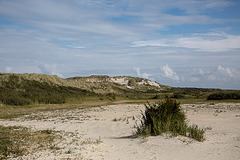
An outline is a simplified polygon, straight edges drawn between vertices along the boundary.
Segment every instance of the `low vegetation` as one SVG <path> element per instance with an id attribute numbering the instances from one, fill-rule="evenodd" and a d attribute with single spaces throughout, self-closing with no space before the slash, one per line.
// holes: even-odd
<path id="1" fill-rule="evenodd" d="M 135 101 L 142 100 L 156 101 L 165 97 L 166 96 L 183 101 L 190 99 L 212 100 L 215 99 L 235 99 L 239 98 L 240 93 L 231 93 L 225 94 L 225 91 L 218 89 L 194 88 L 178 88 L 161 85 L 143 78 L 123 76 L 116 77 L 102 76 L 78 77 L 63 79 L 53 75 L 33 74 L 14 74 L 0 73 L 0 105 L 4 104 L 14 106 L 25 106 L 43 104 L 80 104 L 86 102 L 109 102 L 123 100 L 130 100 Z M 217 94 L 210 95 L 215 92 Z"/>
<path id="2" fill-rule="evenodd" d="M 152 98 L 160 89 L 167 88 L 160 84 L 161 88 L 154 86 L 148 84 L 149 80 L 144 79 L 135 77 L 113 77 L 114 80 L 119 79 L 129 81 L 128 85 L 115 83 L 111 81 L 111 77 L 107 76 L 74 77 L 74 78 L 63 79 L 56 76 L 51 75 L 33 74 L 10 74 L 0 73 L 0 103 L 7 105 L 20 106 L 32 105 L 37 104 L 52 104 L 75 103 L 81 103 L 87 101 L 112 101 L 126 99 L 147 99 Z"/>
<path id="3" fill-rule="evenodd" d="M 189 137 L 197 140 L 198 141 L 203 141 L 204 139 L 204 131 L 203 129 L 199 129 L 197 125 L 190 126 L 189 127 L 185 121 L 186 117 L 184 113 L 182 111 L 179 103 L 169 98 L 167 98 L 163 101 L 158 103 L 152 104 L 146 104 L 146 109 L 144 113 L 142 113 L 142 117 L 141 124 L 136 126 L 136 130 L 135 135 L 142 135 L 146 136 L 149 135 L 153 135 L 155 136 L 160 135 L 164 133 L 170 133 L 174 136 L 180 135 Z"/>
<path id="4" fill-rule="evenodd" d="M 50 82 L 49 83 L 45 82 L 41 82 L 34 80 L 30 80 L 20 77 L 16 75 L 10 75 L 6 81 L 2 81 L 0 87 L 0 101 L 4 104 L 11 105 L 20 106 L 38 103 L 39 104 L 59 104 L 66 103 L 66 102 L 69 98 L 73 99 L 77 99 L 80 101 L 88 97 L 96 97 L 96 100 L 99 96 L 97 94 L 84 90 L 77 88 L 62 86 L 54 84 Z"/>
<path id="5" fill-rule="evenodd" d="M 238 91 L 234 91 L 236 92 L 220 92 L 211 94 L 206 98 L 209 100 L 220 100 L 235 99 L 240 99 L 240 92 Z"/>
<path id="6" fill-rule="evenodd" d="M 0 126 L 0 160 L 10 158 L 12 158 L 25 155 L 31 151 L 32 150 L 38 150 L 50 148 L 54 148 L 53 145 L 54 141 L 57 137 L 52 135 L 52 131 L 48 130 L 46 130 L 34 132 L 29 131 L 27 128 L 19 127 L 13 126 L 15 127 L 8 127 Z"/>

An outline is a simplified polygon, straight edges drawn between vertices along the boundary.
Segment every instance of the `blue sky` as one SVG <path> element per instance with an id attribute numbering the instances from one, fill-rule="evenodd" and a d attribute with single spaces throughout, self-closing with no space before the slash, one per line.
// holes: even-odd
<path id="1" fill-rule="evenodd" d="M 150 79 L 165 85 L 181 87 L 200 87 L 209 88 L 240 89 L 240 0 L 183 0 L 179 1 L 171 0 L 73 0 L 0 0 L 0 72 L 7 73 L 40 73 L 57 75 L 64 78 L 75 76 L 104 75 L 115 76 L 121 75 L 136 76 Z"/>

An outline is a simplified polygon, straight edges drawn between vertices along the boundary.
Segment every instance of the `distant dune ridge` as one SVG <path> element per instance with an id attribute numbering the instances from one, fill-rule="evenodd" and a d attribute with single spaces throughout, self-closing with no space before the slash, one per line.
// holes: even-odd
<path id="1" fill-rule="evenodd" d="M 55 75 L 37 74 L 28 74 L 0 73 L 0 102 L 4 104 L 13 105 L 43 104 L 77 103 L 85 101 L 110 101 L 124 99 L 161 99 L 167 96 L 178 99 L 186 98 L 191 99 L 207 99 L 209 95 L 213 93 L 224 92 L 224 96 L 221 94 L 214 95 L 213 98 L 218 99 L 221 95 L 220 99 L 239 99 L 240 95 L 240 92 L 234 93 L 229 93 L 230 91 L 218 89 L 206 88 L 179 88 L 167 86 L 147 79 L 137 77 L 123 76 L 112 77 L 105 75 L 94 75 L 87 77 L 73 77 L 65 79 L 59 77 Z"/>
<path id="2" fill-rule="evenodd" d="M 110 77 L 105 75 L 85 77 L 75 77 L 64 79 L 54 75 L 36 74 L 16 74 L 0 73 L 0 100 L 3 104 L 14 105 L 25 105 L 39 103 L 51 104 L 68 103 L 66 102 L 74 103 L 78 103 L 83 101 L 114 100 L 120 97 L 129 99 L 134 98 L 150 98 L 154 96 L 153 94 L 169 89 L 170 87 L 162 85 L 156 82 L 151 81 L 147 79 L 126 76 Z"/>
<path id="3" fill-rule="evenodd" d="M 2 73 L 0 76 L 0 84 L 2 81 L 6 81 L 8 80 L 10 76 L 16 76 L 22 79 L 33 80 L 41 82 L 45 82 L 57 85 L 69 87 L 74 87 L 83 89 L 100 93 L 108 92 L 119 93 L 119 92 L 120 91 L 115 88 L 128 89 L 132 89 L 144 91 L 149 90 L 154 90 L 158 91 L 163 90 L 170 87 L 168 87 L 160 84 L 147 79 L 135 77 L 126 76 L 122 76 L 112 77 L 104 75 L 95 75 L 87 77 L 73 77 L 65 79 L 59 77 L 55 75 L 37 74 L 10 74 L 6 73 L 6 74 Z"/>

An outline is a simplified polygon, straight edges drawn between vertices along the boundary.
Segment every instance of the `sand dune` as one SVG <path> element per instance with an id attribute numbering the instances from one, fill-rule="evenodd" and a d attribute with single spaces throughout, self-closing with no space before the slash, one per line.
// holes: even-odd
<path id="1" fill-rule="evenodd" d="M 206 128 L 205 138 L 205 142 L 200 142 L 184 137 L 180 136 L 172 138 L 168 135 L 163 135 L 154 137 L 140 138 L 132 138 L 131 136 L 134 130 L 134 125 L 139 122 L 139 118 L 141 118 L 141 110 L 145 110 L 143 105 L 114 105 L 91 108 L 70 110 L 60 110 L 48 112 L 41 112 L 10 120 L 1 120 L 0 125 L 9 126 L 22 126 L 30 128 L 33 130 L 40 130 L 49 129 L 59 131 L 55 133 L 61 135 L 64 139 L 58 140 L 55 145 L 60 149 L 55 150 L 33 151 L 29 154 L 25 156 L 16 159 L 67 159 L 120 160 L 161 160 L 159 159 L 170 160 L 180 159 L 187 160 L 197 160 L 201 159 L 205 160 L 209 159 L 222 160 L 235 160 L 240 159 L 240 103 L 222 103 L 213 105 L 207 104 L 192 104 L 182 105 L 185 113 L 190 124 L 196 124 L 203 128 Z"/>

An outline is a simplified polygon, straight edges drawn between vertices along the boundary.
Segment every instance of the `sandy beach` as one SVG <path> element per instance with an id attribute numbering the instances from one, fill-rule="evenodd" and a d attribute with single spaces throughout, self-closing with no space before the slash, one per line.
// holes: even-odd
<path id="1" fill-rule="evenodd" d="M 60 110 L 36 113 L 9 120 L 0 120 L 0 125 L 7 126 L 21 126 L 29 128 L 34 131 L 47 129 L 57 131 L 53 133 L 63 137 L 56 141 L 55 145 L 59 149 L 34 150 L 28 154 L 14 159 L 18 159 L 59 160 L 72 159 L 113 160 L 161 160 L 159 159 L 169 160 L 236 160 L 240 159 L 240 103 L 219 103 L 217 104 L 187 104 L 181 105 L 187 116 L 187 120 L 189 124 L 196 124 L 200 127 L 206 129 L 204 142 L 199 142 L 195 140 L 181 136 L 173 137 L 169 135 L 164 135 L 152 137 L 146 137 L 132 138 L 131 136 L 135 130 L 134 125 L 140 122 L 141 115 L 141 111 L 144 111 L 144 105 L 132 104 L 113 105 L 90 108 L 83 108 L 71 110 Z"/>

